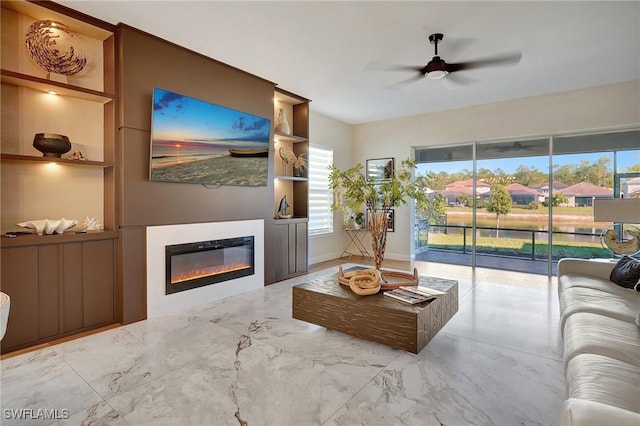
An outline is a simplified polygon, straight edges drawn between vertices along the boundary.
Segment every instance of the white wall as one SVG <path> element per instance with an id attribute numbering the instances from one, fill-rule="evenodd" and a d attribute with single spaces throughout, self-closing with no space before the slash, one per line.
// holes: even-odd
<path id="1" fill-rule="evenodd" d="M 327 147 L 333 148 L 334 163 L 340 168 L 349 168 L 354 164 L 352 150 L 352 126 L 318 113 L 310 111 L 310 143 Z M 342 228 L 342 216 L 341 212 L 334 212 L 334 232 L 331 234 L 309 237 L 309 263 L 312 264 L 337 258 L 341 255 L 347 242 L 345 233 Z"/>
<path id="2" fill-rule="evenodd" d="M 412 147 L 463 143 L 496 139 L 546 135 L 597 130 L 616 129 L 640 125 L 640 79 L 629 82 L 527 98 L 376 122 L 353 126 L 353 164 L 359 162 L 363 164 L 367 158 L 395 157 L 397 162 L 412 156 Z M 412 241 L 409 207 L 396 209 L 396 232 L 388 235 L 385 258 L 407 260 L 411 259 Z"/>

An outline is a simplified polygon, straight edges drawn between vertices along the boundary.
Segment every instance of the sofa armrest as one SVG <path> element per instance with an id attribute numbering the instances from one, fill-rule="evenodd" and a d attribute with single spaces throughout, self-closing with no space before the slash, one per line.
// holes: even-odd
<path id="1" fill-rule="evenodd" d="M 558 270 L 558 277 L 571 273 L 578 274 L 587 275 L 609 280 L 611 272 L 616 264 L 615 262 L 604 260 L 599 260 L 577 259 L 571 258 L 563 258 L 558 263 L 557 272 Z"/>
<path id="2" fill-rule="evenodd" d="M 570 398 L 563 403 L 561 414 L 561 426 L 600 426 L 605 425 L 628 426 L 637 426 L 640 422 L 640 414 L 597 402 L 573 398 Z"/>

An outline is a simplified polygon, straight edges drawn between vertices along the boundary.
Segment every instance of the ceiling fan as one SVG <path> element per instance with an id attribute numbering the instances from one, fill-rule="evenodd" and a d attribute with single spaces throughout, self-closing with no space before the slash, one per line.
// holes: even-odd
<path id="1" fill-rule="evenodd" d="M 430 43 L 434 45 L 435 55 L 425 66 L 394 66 L 389 69 L 394 70 L 413 71 L 418 73 L 412 78 L 404 82 L 406 83 L 424 78 L 425 77 L 433 80 L 442 78 L 452 73 L 456 72 L 495 66 L 515 65 L 520 62 L 522 56 L 522 52 L 504 54 L 472 61 L 456 63 L 448 63 L 438 55 L 438 44 L 443 41 L 444 35 L 441 33 L 433 33 L 428 38 Z"/>

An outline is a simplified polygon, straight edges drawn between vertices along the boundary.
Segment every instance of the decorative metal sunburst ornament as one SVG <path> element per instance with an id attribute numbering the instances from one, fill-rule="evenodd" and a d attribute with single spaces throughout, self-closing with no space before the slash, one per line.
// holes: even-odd
<path id="1" fill-rule="evenodd" d="M 28 29 L 26 34 L 25 45 L 31 56 L 36 63 L 45 70 L 51 73 L 55 73 L 68 76 L 77 74 L 83 70 L 87 63 L 87 59 L 77 55 L 71 41 L 74 36 L 68 27 L 60 23 L 49 20 L 35 21 Z"/>

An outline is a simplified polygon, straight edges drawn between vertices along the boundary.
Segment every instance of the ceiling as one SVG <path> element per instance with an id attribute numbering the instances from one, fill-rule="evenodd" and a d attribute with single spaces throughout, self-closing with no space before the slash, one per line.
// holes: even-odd
<path id="1" fill-rule="evenodd" d="M 351 124 L 355 124 L 568 90 L 640 79 L 640 2 L 549 1 L 521 2 L 430 2 L 354 2 L 136 1 L 57 1 L 62 4 L 114 24 L 122 22 L 276 83 L 284 89 L 311 99 L 313 110 Z M 522 52 L 521 62 L 514 66 L 456 72 L 467 84 L 457 84 L 449 79 L 433 80 L 424 79 L 405 85 L 396 84 L 413 76 L 412 72 L 383 70 L 390 64 L 425 65 L 435 53 L 426 36 L 435 32 L 445 33 L 444 41 L 439 46 L 439 55 L 451 64 L 511 52 Z"/>

